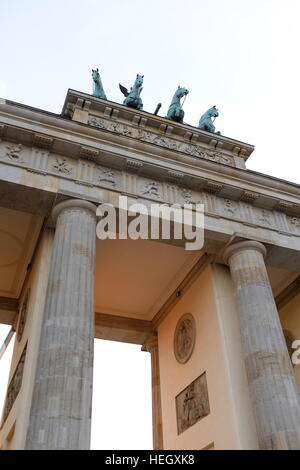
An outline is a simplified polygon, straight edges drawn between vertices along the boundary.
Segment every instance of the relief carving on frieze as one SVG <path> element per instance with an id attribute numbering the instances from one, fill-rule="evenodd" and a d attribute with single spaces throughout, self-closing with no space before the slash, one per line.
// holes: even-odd
<path id="1" fill-rule="evenodd" d="M 18 163 L 23 163 L 24 161 L 21 156 L 20 154 L 23 148 L 22 144 L 18 144 L 16 145 L 12 144 L 6 146 L 6 158 L 7 156 L 10 160 L 20 162 Z"/>
<path id="2" fill-rule="evenodd" d="M 223 206 L 225 213 L 226 213 L 231 216 L 234 216 L 237 212 L 239 207 L 238 203 L 229 199 L 223 199 Z"/>
<path id="3" fill-rule="evenodd" d="M 197 193 L 185 188 L 183 188 L 180 193 L 181 195 L 182 200 L 184 204 L 204 204 L 204 199 L 202 193 L 197 192 Z"/>
<path id="4" fill-rule="evenodd" d="M 155 181 L 151 181 L 144 183 L 144 184 L 141 190 L 141 194 L 145 196 L 158 198 L 161 197 L 160 184 Z"/>
<path id="5" fill-rule="evenodd" d="M 271 211 L 263 209 L 261 209 L 258 217 L 258 221 L 263 223 L 263 225 L 269 226 L 269 227 L 274 225 L 274 222 L 273 217 Z"/>
<path id="6" fill-rule="evenodd" d="M 3 412 L 3 423 L 9 414 L 16 399 L 20 391 L 22 383 L 24 367 L 26 355 L 27 343 L 26 343 L 17 366 L 14 374 L 8 386 L 7 392 L 6 399 Z"/>
<path id="7" fill-rule="evenodd" d="M 52 166 L 54 170 L 60 173 L 67 174 L 69 174 L 68 175 L 72 173 L 72 166 L 68 164 L 67 159 L 64 157 L 55 157 L 55 161 Z"/>
<path id="8" fill-rule="evenodd" d="M 199 146 L 188 143 L 180 142 L 165 136 L 162 136 L 139 128 L 131 127 L 125 124 L 108 121 L 94 116 L 90 116 L 88 122 L 89 125 L 103 129 L 125 136 L 131 137 L 149 143 L 155 144 L 162 147 L 184 153 L 188 155 L 213 161 L 231 166 L 235 166 L 233 158 L 218 151 L 211 150 L 209 151 Z"/>
<path id="9" fill-rule="evenodd" d="M 196 379 L 180 393 L 176 397 L 177 432 L 180 434 L 206 416 L 210 414 L 210 409 L 206 375 L 206 373 L 204 373 Z"/>
<path id="10" fill-rule="evenodd" d="M 114 187 L 116 186 L 116 180 L 115 173 L 112 171 L 108 169 L 101 169 L 100 173 L 98 174 L 97 181 L 99 183 L 105 184 L 109 186 Z"/>
<path id="11" fill-rule="evenodd" d="M 181 194 L 183 201 L 185 204 L 189 204 L 193 203 L 193 200 L 192 191 L 187 189 L 182 189 Z"/>
<path id="12" fill-rule="evenodd" d="M 296 217 L 289 217 L 289 219 L 288 219 L 290 223 L 293 227 L 298 229 L 299 227 L 300 229 L 300 218 Z"/>
<path id="13" fill-rule="evenodd" d="M 24 298 L 24 301 L 23 301 L 20 313 L 20 317 L 18 326 L 17 335 L 17 340 L 20 342 L 22 338 L 26 322 L 28 311 L 29 303 L 30 289 L 28 289 Z"/>

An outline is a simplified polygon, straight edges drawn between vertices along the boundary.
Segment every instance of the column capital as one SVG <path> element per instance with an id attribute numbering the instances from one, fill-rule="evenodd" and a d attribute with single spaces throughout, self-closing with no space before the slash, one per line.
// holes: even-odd
<path id="1" fill-rule="evenodd" d="M 62 211 L 66 209 L 74 208 L 87 210 L 91 212 L 95 215 L 96 215 L 96 213 L 97 207 L 92 203 L 88 201 L 80 199 L 71 199 L 64 201 L 57 204 L 52 210 L 52 219 L 55 224 L 56 224 L 57 218 Z"/>
<path id="2" fill-rule="evenodd" d="M 151 334 L 151 336 L 148 336 L 142 347 L 142 351 L 150 352 L 158 348 L 158 339 L 156 334 Z"/>
<path id="3" fill-rule="evenodd" d="M 243 251 L 246 250 L 251 250 L 260 252 L 263 256 L 265 259 L 267 252 L 266 247 L 261 243 L 257 241 L 251 240 L 247 240 L 235 243 L 234 243 L 230 245 L 226 248 L 225 249 L 223 253 L 223 259 L 226 264 L 227 264 L 230 257 L 237 252 Z"/>

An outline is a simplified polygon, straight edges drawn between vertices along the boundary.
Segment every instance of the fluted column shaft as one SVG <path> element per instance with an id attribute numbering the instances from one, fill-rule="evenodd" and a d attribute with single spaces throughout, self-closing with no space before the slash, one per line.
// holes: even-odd
<path id="1" fill-rule="evenodd" d="M 300 449 L 300 412 L 299 395 L 277 310 L 264 261 L 266 250 L 262 244 L 254 241 L 244 241 L 230 246 L 225 250 L 225 258 L 229 265 L 234 286 L 237 310 L 239 315 L 245 362 L 250 392 L 258 434 L 260 449 Z"/>
<path id="2" fill-rule="evenodd" d="M 26 449 L 48 450 L 79 449 L 89 449 L 90 441 L 93 361 L 94 323 L 94 278 L 96 231 L 96 207 L 89 202 L 78 200 L 68 200 L 57 205 L 54 209 L 52 215 L 56 223 L 52 260 L 50 270 L 46 298 L 30 417 L 26 443 Z"/>
<path id="3" fill-rule="evenodd" d="M 158 343 L 157 336 L 153 336 L 149 337 L 143 346 L 144 351 L 150 352 L 151 356 L 152 389 L 152 415 L 153 437 L 153 446 L 155 450 L 159 450 L 163 449 L 162 415 L 161 401 L 160 380 L 159 360 L 158 349 Z"/>

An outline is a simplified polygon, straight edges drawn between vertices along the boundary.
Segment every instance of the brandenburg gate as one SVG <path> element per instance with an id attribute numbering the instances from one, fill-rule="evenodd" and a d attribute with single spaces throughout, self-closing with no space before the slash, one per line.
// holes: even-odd
<path id="1" fill-rule="evenodd" d="M 127 102 L 119 104 L 97 96 L 69 89 L 60 115 L 6 100 L 0 107 L 0 323 L 12 325 L 16 336 L 0 431 L 0 449 L 89 449 L 91 421 L 94 338 L 140 344 L 144 354 L 151 353 L 152 375 L 153 432 L 155 449 L 300 449 L 300 365 L 293 359 L 295 341 L 300 339 L 300 189 L 298 185 L 246 169 L 246 163 L 255 147 L 207 129 L 188 125 L 171 113 L 164 117 L 144 111 L 137 101 L 131 103 L 123 87 Z M 179 239 L 98 239 L 97 234 L 97 207 L 104 202 L 119 210 L 119 196 L 126 196 L 129 202 L 148 206 L 153 203 L 204 205 L 204 241 L 200 250 L 187 250 Z"/>

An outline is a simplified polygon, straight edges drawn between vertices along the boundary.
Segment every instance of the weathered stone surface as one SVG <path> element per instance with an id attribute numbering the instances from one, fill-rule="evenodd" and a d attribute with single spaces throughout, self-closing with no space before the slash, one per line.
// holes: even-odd
<path id="1" fill-rule="evenodd" d="M 245 362 L 250 392 L 258 434 L 260 449 L 300 449 L 300 402 L 296 382 L 268 277 L 264 261 L 266 250 L 262 244 L 254 241 L 243 241 L 229 246 L 225 251 L 224 256 L 230 267 L 235 293 L 237 309 L 239 314 L 241 331 L 243 342 Z"/>
<path id="2" fill-rule="evenodd" d="M 206 374 L 204 373 L 185 388 L 176 398 L 177 424 L 178 434 L 183 432 L 204 417 L 210 413 L 209 399 L 206 378 Z"/>
<path id="3" fill-rule="evenodd" d="M 63 449 L 89 449 L 91 414 L 94 324 L 94 270 L 96 225 L 95 206 L 89 202 L 77 200 L 68 200 L 57 205 L 53 211 L 53 219 L 57 220 L 52 261 L 50 270 L 35 382 L 26 445 L 26 449 L 56 450 Z"/>
<path id="4" fill-rule="evenodd" d="M 8 386 L 6 398 L 3 412 L 2 423 L 4 423 L 11 410 L 18 395 L 20 391 L 22 385 L 24 366 L 26 357 L 27 343 L 26 343 L 18 363 L 14 374 Z"/>
<path id="5" fill-rule="evenodd" d="M 30 289 L 27 290 L 20 312 L 20 314 L 17 333 L 17 340 L 20 341 L 21 341 L 26 322 L 28 310 L 29 299 L 30 293 Z"/>

